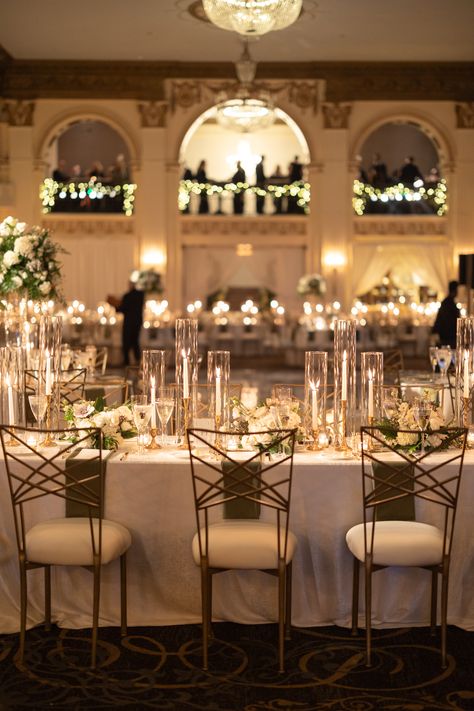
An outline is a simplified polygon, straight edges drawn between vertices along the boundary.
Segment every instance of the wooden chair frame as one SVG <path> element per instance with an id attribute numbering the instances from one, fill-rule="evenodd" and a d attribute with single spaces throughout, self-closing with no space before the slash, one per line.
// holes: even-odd
<path id="1" fill-rule="evenodd" d="M 85 460 L 78 459 L 76 464 L 72 459 L 66 471 L 64 459 L 66 455 L 82 445 L 86 447 L 90 437 L 95 436 L 102 443 L 102 434 L 100 428 L 56 430 L 30 429 L 19 427 L 0 426 L 0 437 L 4 455 L 12 504 L 19 561 L 20 577 L 20 632 L 19 661 L 23 664 L 25 645 L 27 610 L 27 571 L 38 568 L 44 568 L 45 609 L 45 627 L 48 632 L 51 628 L 51 565 L 28 560 L 25 543 L 27 531 L 24 508 L 27 502 L 51 496 L 59 497 L 65 501 L 73 502 L 87 508 L 93 557 L 93 605 L 91 651 L 91 667 L 96 667 L 100 595 L 102 543 L 102 529 L 105 481 L 104 473 L 105 469 L 101 446 L 97 451 L 97 455 L 87 460 L 98 464 L 96 473 L 79 478 L 73 467 L 82 465 Z M 57 438 L 67 437 L 75 440 L 50 455 L 48 449 L 37 449 L 28 443 L 28 437 L 33 433 L 38 436 L 49 434 Z M 127 630 L 126 571 L 126 551 L 120 558 L 121 620 L 121 634 L 125 635 Z M 28 453 L 36 455 L 35 459 L 24 457 L 12 444 L 21 445 Z M 98 520 L 97 532 L 93 525 L 93 518 Z"/>
<path id="2" fill-rule="evenodd" d="M 286 562 L 288 542 L 288 527 L 296 430 L 277 430 L 254 433 L 258 435 L 269 434 L 273 439 L 272 443 L 253 454 L 249 452 L 249 459 L 245 461 L 235 460 L 230 452 L 224 452 L 217 446 L 209 443 L 209 439 L 215 437 L 216 441 L 236 433 L 192 428 L 187 430 L 199 546 L 201 574 L 203 654 L 203 669 L 208 670 L 208 645 L 212 615 L 212 576 L 229 569 L 210 567 L 208 546 L 209 512 L 216 507 L 223 507 L 228 502 L 238 500 L 252 502 L 272 511 L 275 515 L 278 540 L 278 568 L 262 570 L 267 573 L 278 577 L 278 651 L 279 671 L 284 672 L 284 638 L 289 638 L 291 623 L 291 596 L 292 564 Z M 280 459 L 266 463 L 266 456 L 275 445 L 288 447 L 289 452 Z M 266 474 L 289 461 L 289 470 L 273 481 L 267 479 Z M 199 449 L 191 449 L 197 441 L 210 450 L 214 457 L 211 461 L 202 457 Z M 255 470 L 249 464 L 260 462 L 257 485 Z M 222 462 L 230 462 L 230 468 L 223 477 Z M 235 476 L 236 472 L 244 472 L 244 476 Z M 197 463 L 205 465 L 206 469 L 196 466 Z M 237 484 L 237 490 L 232 487 Z"/>
<path id="3" fill-rule="evenodd" d="M 445 436 L 443 443 L 416 457 L 389 445 L 378 427 L 367 427 L 360 429 L 362 448 L 362 481 L 365 560 L 363 564 L 365 573 L 366 665 L 371 666 L 372 637 L 371 632 L 371 607 L 372 573 L 387 566 L 373 564 L 373 551 L 378 509 L 384 504 L 409 498 L 423 499 L 443 508 L 443 555 L 440 563 L 432 566 L 420 566 L 431 572 L 431 635 L 436 633 L 438 575 L 441 575 L 441 647 L 442 667 L 446 668 L 446 639 L 449 572 L 455 519 L 468 430 L 464 428 L 454 427 L 433 433 Z M 357 635 L 360 562 L 354 555 L 353 569 L 352 634 Z M 378 461 L 390 472 L 389 477 L 378 478 L 374 473 L 372 465 Z M 441 462 L 436 457 L 431 466 L 427 462 L 433 455 L 442 451 L 446 455 Z M 445 465 L 456 463 L 456 472 L 444 471 Z M 460 449 L 446 449 L 449 444 L 460 443 Z M 407 463 L 401 470 L 394 465 L 394 461 Z M 387 451 L 396 455 L 396 459 L 387 461 Z M 371 524 L 371 534 L 368 535 L 367 524 Z M 407 429 L 398 431 L 414 434 Z"/>

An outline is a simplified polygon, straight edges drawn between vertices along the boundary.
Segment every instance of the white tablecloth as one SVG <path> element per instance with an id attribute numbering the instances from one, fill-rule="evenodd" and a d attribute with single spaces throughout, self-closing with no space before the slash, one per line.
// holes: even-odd
<path id="1" fill-rule="evenodd" d="M 164 625 L 199 622 L 200 618 L 200 574 L 191 557 L 191 542 L 196 529 L 189 462 L 169 452 L 139 456 L 132 454 L 122 463 L 116 453 L 107 463 L 106 516 L 127 526 L 132 533 L 133 541 L 128 557 L 129 574 L 128 593 L 129 625 Z M 298 626 L 338 624 L 346 627 L 350 622 L 352 579 L 352 559 L 345 543 L 346 530 L 361 520 L 361 477 L 359 461 L 332 461 L 320 455 L 296 454 L 290 526 L 299 540 L 293 567 L 293 623 Z M 448 622 L 474 631 L 474 453 L 467 453 L 460 495 L 456 535 L 453 551 Z M 374 625 L 387 627 L 428 623 L 430 573 L 421 570 L 388 569 L 375 574 L 373 597 Z M 276 620 L 276 580 L 271 576 L 254 571 L 225 573 L 215 577 L 213 618 L 252 623 Z M 19 576 L 12 514 L 4 463 L 0 462 L 0 632 L 13 632 L 19 629 Z M 92 603 L 92 575 L 82 568 L 54 568 L 53 573 L 53 619 L 61 626 L 74 628 L 90 626 Z M 119 625 L 119 564 L 115 562 L 104 568 L 101 596 L 101 625 Z M 43 618 L 43 571 L 35 570 L 28 573 L 28 625 L 38 624 Z M 60 516 L 63 504 L 59 499 L 49 510 Z"/>

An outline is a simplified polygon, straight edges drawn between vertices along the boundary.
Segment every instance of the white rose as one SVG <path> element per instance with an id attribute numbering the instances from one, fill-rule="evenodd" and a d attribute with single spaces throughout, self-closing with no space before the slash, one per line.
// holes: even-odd
<path id="1" fill-rule="evenodd" d="M 418 440 L 418 434 L 410 434 L 406 432 L 399 432 L 397 435 L 397 443 L 402 446 L 408 446 L 416 444 Z"/>
<path id="2" fill-rule="evenodd" d="M 43 282 L 39 287 L 40 292 L 44 295 L 50 294 L 49 293 L 51 289 L 51 285 L 49 281 L 45 281 L 47 282 Z"/>
<path id="3" fill-rule="evenodd" d="M 94 405 L 88 402 L 82 403 L 77 403 L 73 405 L 73 410 L 74 418 L 86 418 L 94 412 Z"/>
<path id="4" fill-rule="evenodd" d="M 28 236 L 20 236 L 15 240 L 14 245 L 14 251 L 18 254 L 28 257 L 32 252 L 32 245 L 30 240 Z"/>
<path id="5" fill-rule="evenodd" d="M 14 275 L 12 279 L 12 283 L 16 288 L 20 288 L 23 284 L 23 281 L 21 277 L 17 275 Z"/>
<path id="6" fill-rule="evenodd" d="M 26 223 L 22 222 L 17 222 L 17 223 L 14 228 L 13 233 L 15 235 L 20 235 L 24 232 L 26 225 Z"/>
<path id="7" fill-rule="evenodd" d="M 127 419 L 131 421 L 132 417 L 131 411 L 129 407 L 125 405 L 122 405 L 115 409 L 119 416 Z"/>
<path id="8" fill-rule="evenodd" d="M 127 432 L 131 430 L 132 429 L 132 425 L 129 421 L 125 420 L 120 425 L 122 431 L 125 432 Z"/>
<path id="9" fill-rule="evenodd" d="M 3 260 L 4 264 L 9 268 L 17 263 L 18 263 L 19 259 L 18 255 L 13 251 L 12 250 L 8 250 L 4 255 Z"/>

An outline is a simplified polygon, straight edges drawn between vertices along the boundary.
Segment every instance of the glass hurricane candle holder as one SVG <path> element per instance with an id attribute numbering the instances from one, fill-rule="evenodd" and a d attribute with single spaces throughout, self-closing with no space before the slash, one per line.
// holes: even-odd
<path id="1" fill-rule="evenodd" d="M 192 423 L 193 414 L 192 405 L 192 394 L 194 385 L 198 383 L 198 324 L 197 319 L 176 319 L 175 328 L 175 375 L 177 394 L 177 427 L 184 440 L 186 436 L 186 430 Z"/>
<path id="2" fill-rule="evenodd" d="M 23 425 L 25 417 L 24 400 L 24 371 L 26 367 L 26 349 L 16 346 L 7 346 L 0 349 L 0 373 L 1 395 L 1 413 L 2 423 L 7 424 L 13 427 L 16 425 Z M 15 445 L 16 440 L 11 439 L 7 442 L 11 446 Z"/>
<path id="3" fill-rule="evenodd" d="M 229 391 L 230 369 L 230 351 L 208 351 L 208 358 L 207 380 L 210 392 L 210 411 L 214 417 L 216 429 L 227 426 L 229 418 Z"/>
<path id="4" fill-rule="evenodd" d="M 360 397 L 361 425 L 372 425 L 382 419 L 383 395 L 383 352 L 361 352 L 361 378 Z"/>
<path id="5" fill-rule="evenodd" d="M 326 403 L 327 381 L 327 370 L 328 356 L 327 352 L 315 351 L 305 351 L 305 428 L 308 440 L 311 442 L 307 448 L 313 451 L 319 451 L 322 447 L 320 437 L 321 433 L 325 432 L 326 424 Z"/>
<path id="6" fill-rule="evenodd" d="M 339 451 L 348 451 L 347 438 L 353 437 L 355 420 L 356 390 L 356 321 L 352 319 L 345 320 L 337 319 L 334 325 L 334 414 L 335 448 Z"/>
<path id="7" fill-rule="evenodd" d="M 158 448 L 156 441 L 157 429 L 157 422 L 156 399 L 158 390 L 165 385 L 166 375 L 166 350 L 145 349 L 142 354 L 143 390 L 148 395 L 152 410 L 150 423 L 151 433 L 151 448 Z"/>
<path id="8" fill-rule="evenodd" d="M 457 319 L 456 373 L 456 398 L 457 420 L 460 426 L 469 428 L 472 426 L 473 412 L 474 386 L 474 317 L 467 317 Z M 468 446 L 472 447 L 472 438 L 468 438 Z"/>
<path id="9" fill-rule="evenodd" d="M 62 318 L 58 316 L 52 316 L 47 314 L 41 316 L 39 320 L 39 347 L 40 351 L 39 364 L 38 395 L 44 394 L 47 400 L 46 421 L 46 429 L 57 429 L 59 425 L 60 401 L 60 392 L 59 373 L 61 366 Z M 45 441 L 47 447 L 49 442 L 48 437 Z"/>

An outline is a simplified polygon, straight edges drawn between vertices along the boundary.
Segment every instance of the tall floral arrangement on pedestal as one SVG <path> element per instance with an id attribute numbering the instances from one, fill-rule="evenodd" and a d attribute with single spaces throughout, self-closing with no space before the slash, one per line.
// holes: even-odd
<path id="1" fill-rule="evenodd" d="M 318 274 L 307 274 L 300 278 L 297 285 L 297 293 L 301 296 L 308 296 L 321 297 L 325 295 L 326 291 L 326 283 L 323 277 Z"/>
<path id="2" fill-rule="evenodd" d="M 10 216 L 0 223 L 0 295 L 21 294 L 27 298 L 35 301 L 61 298 L 60 287 L 61 276 L 58 255 L 63 250 L 60 246 L 52 241 L 48 230 L 37 226 L 29 226 L 15 218 Z"/>

